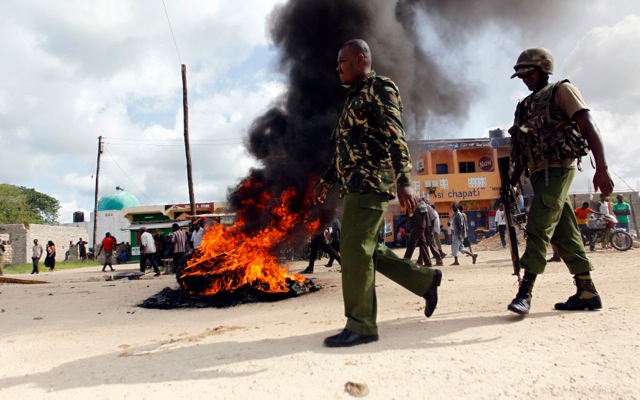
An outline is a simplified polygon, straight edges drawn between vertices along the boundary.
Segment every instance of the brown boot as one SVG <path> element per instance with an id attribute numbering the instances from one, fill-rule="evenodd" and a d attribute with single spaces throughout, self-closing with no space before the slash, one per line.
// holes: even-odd
<path id="1" fill-rule="evenodd" d="M 555 303 L 555 310 L 569 311 L 594 310 L 602 309 L 602 304 L 601 299 L 591 279 L 590 273 L 587 273 L 574 276 L 575 284 L 577 288 L 577 293 L 569 298 L 565 303 Z"/>

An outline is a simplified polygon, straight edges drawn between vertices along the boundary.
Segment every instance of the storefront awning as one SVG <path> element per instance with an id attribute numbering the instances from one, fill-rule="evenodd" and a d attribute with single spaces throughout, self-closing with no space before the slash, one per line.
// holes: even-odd
<path id="1" fill-rule="evenodd" d="M 170 228 L 175 222 L 178 226 L 183 227 L 187 227 L 192 222 L 188 220 L 184 220 L 182 221 L 170 221 L 154 223 L 131 224 L 123 230 L 137 231 L 144 227 L 148 228 L 146 230 L 163 229 Z"/>

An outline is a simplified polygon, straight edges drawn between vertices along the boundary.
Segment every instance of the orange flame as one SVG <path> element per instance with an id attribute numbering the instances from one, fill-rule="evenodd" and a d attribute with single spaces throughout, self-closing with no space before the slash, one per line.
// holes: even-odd
<path id="1" fill-rule="evenodd" d="M 246 223 L 240 210 L 238 210 L 237 219 L 233 226 L 228 227 L 216 225 L 207 229 L 200 247 L 196 250 L 184 269 L 180 278 L 182 287 L 192 294 L 211 295 L 222 292 L 230 292 L 246 286 L 250 286 L 262 291 L 270 293 L 287 292 L 289 280 L 306 281 L 306 277 L 296 274 L 290 274 L 287 266 L 281 267 L 275 254 L 279 246 L 284 242 L 294 227 L 304 224 L 307 236 L 319 229 L 320 225 L 319 219 L 309 220 L 311 205 L 309 195 L 305 195 L 301 205 L 295 205 L 303 211 L 292 213 L 291 209 L 298 196 L 296 189 L 288 187 L 274 203 L 270 202 L 271 196 L 265 192 L 257 198 L 249 198 L 243 202 L 243 209 L 257 209 L 261 210 L 271 207 L 272 218 L 267 226 L 250 235 L 243 233 L 243 228 Z M 239 190 L 248 189 L 257 183 L 247 180 Z"/>

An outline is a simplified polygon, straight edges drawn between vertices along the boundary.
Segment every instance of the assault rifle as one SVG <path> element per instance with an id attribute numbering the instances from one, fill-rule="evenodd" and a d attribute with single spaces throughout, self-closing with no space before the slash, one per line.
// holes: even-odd
<path id="1" fill-rule="evenodd" d="M 506 224 L 510 245 L 510 250 L 513 267 L 513 275 L 517 276 L 519 284 L 521 280 L 520 273 L 520 259 L 518 249 L 518 243 L 516 230 L 516 226 L 521 222 L 523 216 L 518 208 L 516 199 L 510 181 L 509 171 L 510 171 L 510 157 L 500 157 L 498 160 L 498 167 L 501 180 L 500 195 L 503 206 Z"/>

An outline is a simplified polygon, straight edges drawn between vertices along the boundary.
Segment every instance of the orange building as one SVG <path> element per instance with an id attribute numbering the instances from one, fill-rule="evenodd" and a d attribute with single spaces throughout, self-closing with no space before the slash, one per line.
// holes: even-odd
<path id="1" fill-rule="evenodd" d="M 494 219 L 495 213 L 494 204 L 499 198 L 500 178 L 497 166 L 498 157 L 509 156 L 510 137 L 493 137 L 474 139 L 408 141 L 413 165 L 411 179 L 415 192 L 434 206 L 440 217 L 442 226 L 446 227 L 451 215 L 451 205 L 455 202 L 462 205 L 469 221 L 469 240 L 475 241 L 476 231 L 485 232 L 495 228 Z M 389 204 L 389 210 L 385 219 L 385 243 L 395 243 L 398 229 L 406 223 L 406 216 L 396 199 Z"/>

